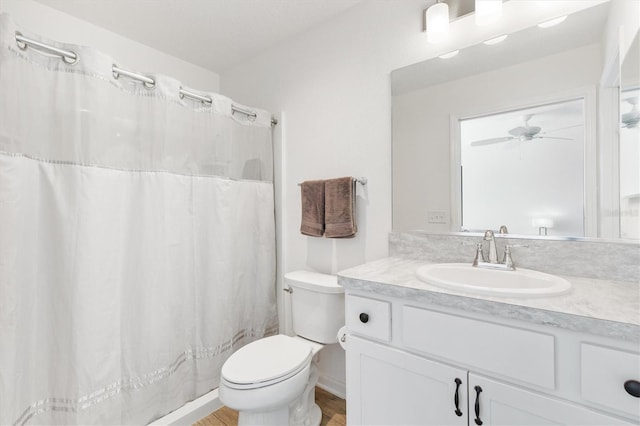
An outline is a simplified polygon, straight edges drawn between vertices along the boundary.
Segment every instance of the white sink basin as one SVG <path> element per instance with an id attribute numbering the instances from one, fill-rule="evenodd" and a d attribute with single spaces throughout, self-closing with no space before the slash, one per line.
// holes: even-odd
<path id="1" fill-rule="evenodd" d="M 429 284 L 445 288 L 479 294 L 510 297 L 536 297 L 557 295 L 567 293 L 571 287 L 571 283 L 563 278 L 549 274 L 531 270 L 519 268 L 514 271 L 490 269 L 474 267 L 465 263 L 448 263 L 446 264 L 431 264 L 420 267 L 416 270 L 416 274 L 419 279 Z"/>

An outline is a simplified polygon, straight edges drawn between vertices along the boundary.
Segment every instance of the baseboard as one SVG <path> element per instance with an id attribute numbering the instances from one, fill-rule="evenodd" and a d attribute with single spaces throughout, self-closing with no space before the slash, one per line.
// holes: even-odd
<path id="1" fill-rule="evenodd" d="M 318 380 L 317 386 L 326 391 L 343 399 L 346 399 L 346 386 L 345 382 L 326 376 L 321 375 Z"/>
<path id="2" fill-rule="evenodd" d="M 218 395 L 218 389 L 215 389 L 193 401 L 189 402 L 180 408 L 151 423 L 150 426 L 188 425 L 192 424 L 205 417 L 223 406 Z M 325 376 L 320 376 L 318 380 L 317 386 L 326 391 L 343 399 L 346 399 L 346 387 L 345 382 Z"/>
<path id="3" fill-rule="evenodd" d="M 223 406 L 218 395 L 218 389 L 214 389 L 208 393 L 194 400 L 187 403 L 178 409 L 151 423 L 149 426 L 189 425 L 191 425 L 215 411 Z"/>

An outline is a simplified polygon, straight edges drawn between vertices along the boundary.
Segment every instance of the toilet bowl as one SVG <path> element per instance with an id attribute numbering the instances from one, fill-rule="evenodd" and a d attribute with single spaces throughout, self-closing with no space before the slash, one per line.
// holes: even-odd
<path id="1" fill-rule="evenodd" d="M 239 411 L 238 425 L 294 425 L 315 426 L 321 423 L 321 410 L 315 403 L 315 386 L 318 380 L 317 355 L 326 344 L 335 343 L 338 330 L 344 323 L 344 289 L 338 285 L 335 276 L 302 271 L 285 274 L 285 284 L 289 286 L 291 296 L 293 328 L 297 335 L 293 337 L 281 334 L 260 339 L 241 348 L 229 357 L 222 368 L 219 393 L 222 404 Z"/>

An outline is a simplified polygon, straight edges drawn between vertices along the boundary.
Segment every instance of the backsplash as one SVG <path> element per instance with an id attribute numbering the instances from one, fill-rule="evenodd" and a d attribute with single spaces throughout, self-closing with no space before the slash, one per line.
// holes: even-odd
<path id="1" fill-rule="evenodd" d="M 511 250 L 515 266 L 560 275 L 573 276 L 620 281 L 640 282 L 640 244 L 627 242 L 614 242 L 516 238 L 512 236 L 505 237 L 496 235 L 496 243 L 500 260 L 507 240 L 510 245 L 528 245 L 528 247 L 516 247 Z M 470 235 L 450 234 L 432 234 L 422 231 L 394 232 L 389 234 L 389 256 L 420 259 L 432 262 L 472 262 L 475 255 L 477 243 L 482 241 L 482 237 L 477 234 Z"/>

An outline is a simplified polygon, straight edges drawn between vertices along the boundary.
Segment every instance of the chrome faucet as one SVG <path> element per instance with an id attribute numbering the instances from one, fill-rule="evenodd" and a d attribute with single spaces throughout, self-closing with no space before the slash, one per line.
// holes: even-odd
<path id="1" fill-rule="evenodd" d="M 498 262 L 497 248 L 496 247 L 494 232 L 490 230 L 485 231 L 483 241 L 489 241 L 488 258 L 489 256 L 488 262 L 492 264 L 497 264 Z"/>
<path id="2" fill-rule="evenodd" d="M 516 247 L 529 247 L 526 245 L 505 245 L 503 259 L 499 262 L 494 232 L 491 230 L 487 230 L 484 234 L 482 241 L 477 244 L 476 249 L 476 254 L 472 264 L 473 267 L 507 270 L 514 270 L 516 269 L 511 256 L 511 248 Z M 488 256 L 488 261 L 485 256 L 483 249 L 483 241 L 489 241 Z M 506 226 L 502 225 L 500 229 L 500 234 L 507 234 Z"/>

